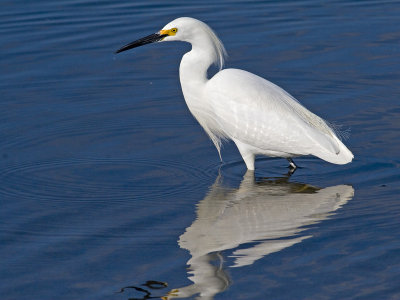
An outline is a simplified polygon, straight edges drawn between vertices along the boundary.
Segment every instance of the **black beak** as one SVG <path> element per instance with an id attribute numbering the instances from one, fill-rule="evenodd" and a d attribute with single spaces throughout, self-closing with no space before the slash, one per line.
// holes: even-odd
<path id="1" fill-rule="evenodd" d="M 153 33 L 155 34 L 152 34 L 137 40 L 126 45 L 121 48 L 115 52 L 116 54 L 130 49 L 144 45 L 155 42 L 157 42 L 168 36 L 168 34 L 164 34 L 162 35 L 158 33 Z"/>

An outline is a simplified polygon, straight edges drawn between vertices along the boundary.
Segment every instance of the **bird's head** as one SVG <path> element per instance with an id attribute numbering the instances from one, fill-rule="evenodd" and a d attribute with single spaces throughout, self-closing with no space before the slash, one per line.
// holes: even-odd
<path id="1" fill-rule="evenodd" d="M 187 17 L 181 17 L 172 21 L 166 25 L 159 31 L 132 42 L 124 46 L 115 52 L 118 53 L 144 45 L 157 42 L 172 41 L 182 41 L 191 43 L 193 46 L 200 47 L 210 50 L 210 55 L 212 56 L 215 63 L 222 67 L 226 53 L 224 46 L 208 25 L 196 19 Z"/>
<path id="2" fill-rule="evenodd" d="M 172 21 L 166 25 L 158 32 L 162 35 L 166 35 L 162 41 L 183 41 L 191 43 L 195 42 L 198 39 L 204 37 L 209 36 L 212 31 L 206 24 L 196 19 L 188 17 L 181 17 Z"/>

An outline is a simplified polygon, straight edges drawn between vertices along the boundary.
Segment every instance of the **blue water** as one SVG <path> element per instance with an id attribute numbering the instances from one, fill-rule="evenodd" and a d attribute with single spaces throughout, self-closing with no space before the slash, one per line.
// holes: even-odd
<path id="1" fill-rule="evenodd" d="M 400 299 L 400 105 L 400 3 L 395 1 L 208 1 L 3 1 L 0 16 L 0 102 L 0 299 L 119 299 L 172 299 L 179 297 L 186 299 Z M 262 76 L 283 87 L 314 112 L 351 133 L 346 143 L 356 156 L 350 165 L 332 165 L 312 157 L 297 158 L 296 163 L 301 167 L 289 179 L 286 160 L 263 158 L 257 160 L 255 178 L 248 173 L 234 145 L 226 142 L 222 151 L 223 163 L 206 135 L 187 110 L 180 90 L 178 71 L 179 59 L 191 47 L 182 43 L 159 43 L 114 56 L 113 52 L 126 43 L 159 30 L 168 22 L 179 16 L 191 16 L 205 21 L 218 33 L 229 54 L 228 67 L 242 68 Z"/>

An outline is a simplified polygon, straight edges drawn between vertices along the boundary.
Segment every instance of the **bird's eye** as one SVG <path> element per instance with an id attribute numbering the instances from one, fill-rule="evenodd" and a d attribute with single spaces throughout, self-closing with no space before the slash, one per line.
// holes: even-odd
<path id="1" fill-rule="evenodd" d="M 170 30 L 172 33 L 176 33 L 177 32 L 177 28 L 173 28 Z"/>

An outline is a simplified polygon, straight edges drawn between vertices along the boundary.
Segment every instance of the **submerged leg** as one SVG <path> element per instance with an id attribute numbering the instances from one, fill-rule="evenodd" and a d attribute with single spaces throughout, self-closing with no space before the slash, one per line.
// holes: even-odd
<path id="1" fill-rule="evenodd" d="M 287 175 L 289 177 L 296 171 L 297 167 L 293 160 L 291 158 L 287 158 L 287 161 L 288 159 L 290 165 L 289 166 L 289 171 Z"/>
<path id="2" fill-rule="evenodd" d="M 297 167 L 297 166 L 291 158 L 287 158 L 287 160 L 288 160 L 290 165 L 290 169 L 292 169 L 294 171 Z"/>

